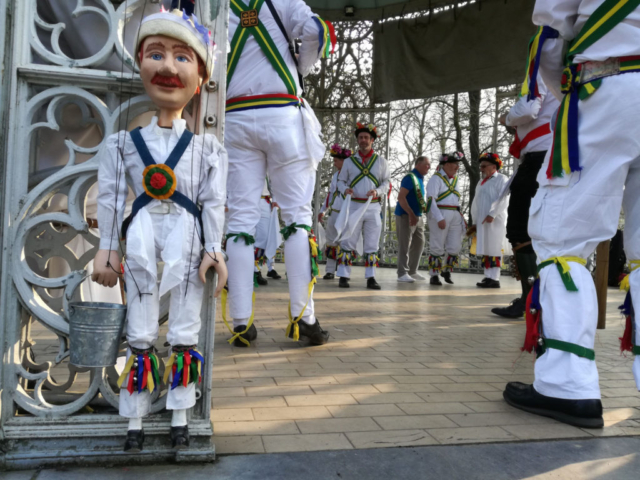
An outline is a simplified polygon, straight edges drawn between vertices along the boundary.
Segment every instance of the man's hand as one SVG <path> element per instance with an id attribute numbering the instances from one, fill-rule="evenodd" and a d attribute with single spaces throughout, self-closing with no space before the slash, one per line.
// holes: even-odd
<path id="1" fill-rule="evenodd" d="M 271 206 L 271 210 L 273 210 L 275 208 L 279 208 L 279 206 L 277 202 L 273 201 L 272 200 Z"/>
<path id="2" fill-rule="evenodd" d="M 499 118 L 499 123 L 504 126 L 506 126 L 506 123 L 507 113 L 503 113 Z"/>
<path id="3" fill-rule="evenodd" d="M 209 269 L 213 267 L 218 275 L 218 280 L 215 292 L 214 293 L 214 297 L 218 297 L 227 282 L 228 274 L 227 268 L 222 253 L 218 252 L 205 252 L 199 268 L 199 276 L 202 282 L 206 283 L 206 274 Z"/>
<path id="4" fill-rule="evenodd" d="M 378 194 L 376 190 L 374 189 L 371 190 L 367 192 L 367 197 L 371 196 L 373 199 L 377 198 Z"/>
<path id="5" fill-rule="evenodd" d="M 318 222 L 322 222 L 324 217 L 324 213 L 319 213 L 318 216 Z"/>
<path id="6" fill-rule="evenodd" d="M 466 234 L 467 237 L 469 237 L 475 234 L 477 230 L 477 228 L 475 224 L 474 225 L 470 225 L 467 229 Z"/>
<path id="7" fill-rule="evenodd" d="M 446 220 L 444 219 L 440 221 L 439 220 L 438 224 L 437 224 L 440 229 L 444 230 L 446 227 Z"/>
<path id="8" fill-rule="evenodd" d="M 488 215 L 483 221 L 483 225 L 485 223 L 492 223 L 494 221 L 494 217 Z"/>
<path id="9" fill-rule="evenodd" d="M 347 195 L 353 195 L 353 189 L 349 188 L 347 188 L 344 193 L 345 197 Z"/>
<path id="10" fill-rule="evenodd" d="M 93 272 L 91 277 L 93 281 L 103 286 L 110 287 L 115 286 L 120 275 L 121 264 L 118 252 L 114 250 L 99 250 L 94 258 Z"/>
<path id="11" fill-rule="evenodd" d="M 409 214 L 409 220 L 410 226 L 414 226 L 418 224 L 419 218 L 411 211 Z"/>

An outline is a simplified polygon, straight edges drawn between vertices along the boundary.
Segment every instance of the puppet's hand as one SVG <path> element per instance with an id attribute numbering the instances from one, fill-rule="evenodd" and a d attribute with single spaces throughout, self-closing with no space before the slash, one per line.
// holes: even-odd
<path id="1" fill-rule="evenodd" d="M 120 275 L 121 264 L 118 252 L 113 250 L 98 250 L 94 260 L 92 280 L 97 283 L 104 286 L 111 287 L 115 286 Z"/>
<path id="2" fill-rule="evenodd" d="M 221 252 L 205 252 L 199 268 L 199 276 L 203 283 L 207 281 L 205 277 L 208 270 L 213 267 L 218 275 L 218 280 L 214 296 L 218 297 L 227 282 L 228 274 L 226 264 Z"/>

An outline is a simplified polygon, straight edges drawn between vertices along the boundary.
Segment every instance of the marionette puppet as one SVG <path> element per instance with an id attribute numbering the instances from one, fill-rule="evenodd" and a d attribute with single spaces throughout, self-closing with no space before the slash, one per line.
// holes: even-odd
<path id="1" fill-rule="evenodd" d="M 180 449 L 189 446 L 187 411 L 196 403 L 196 384 L 200 382 L 204 358 L 196 348 L 201 325 L 200 316 L 206 271 L 213 267 L 218 274 L 216 297 L 226 283 L 227 271 L 221 251 L 221 243 L 226 195 L 227 154 L 214 135 L 193 135 L 182 118 L 183 110 L 212 74 L 214 61 L 211 34 L 196 18 L 178 10 L 149 15 L 142 20 L 136 43 L 136 57 L 146 92 L 159 110 L 149 125 L 129 132 L 121 131 L 108 137 L 100 162 L 98 177 L 98 221 L 101 239 L 99 250 L 94 260 L 93 281 L 111 287 L 116 284 L 121 271 L 121 262 L 118 252 L 119 238 L 126 239 L 126 258 L 122 266 L 127 292 L 127 363 L 117 383 L 121 386 L 119 412 L 130 421 L 124 450 L 133 453 L 142 451 L 144 439 L 142 419 L 149 413 L 152 393 L 160 387 L 159 362 L 154 347 L 159 332 L 159 299 L 166 292 L 171 292 L 167 339 L 171 347 L 171 354 L 165 366 L 164 382 L 167 386 L 166 408 L 173 411 L 170 436 L 173 448 Z M 127 193 L 126 174 L 131 178 L 136 197 L 129 217 L 123 222 Z M 157 264 L 164 263 L 161 281 L 159 285 Z"/>

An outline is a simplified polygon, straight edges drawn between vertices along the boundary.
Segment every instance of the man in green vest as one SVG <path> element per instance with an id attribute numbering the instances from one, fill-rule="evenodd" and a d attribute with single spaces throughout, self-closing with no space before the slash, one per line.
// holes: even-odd
<path id="1" fill-rule="evenodd" d="M 424 231 L 425 227 L 424 218 L 427 209 L 425 196 L 424 177 L 430 169 L 430 163 L 427 157 L 421 156 L 414 161 L 414 169 L 402 179 L 398 200 L 395 211 L 396 221 L 396 229 L 398 244 L 398 251 L 397 270 L 398 282 L 412 283 L 416 280 L 425 280 L 424 276 L 420 275 L 417 271 L 424 248 Z"/>
<path id="2" fill-rule="evenodd" d="M 538 260 L 538 277 L 527 299 L 527 329 L 523 350 L 537 353 L 533 385 L 510 381 L 504 392 L 505 401 L 517 408 L 583 428 L 601 428 L 603 424 L 601 395 L 594 349 L 598 312 L 598 303 L 593 279 L 585 262 L 599 243 L 615 236 L 621 210 L 625 213 L 624 245 L 627 256 L 631 261 L 631 273 L 625 283 L 630 292 L 621 309 L 627 317 L 625 333 L 621 337 L 621 350 L 634 354 L 633 367 L 636 387 L 640 387 L 640 329 L 634 313 L 640 302 L 640 153 L 640 0 L 537 0 L 532 18 L 546 36 L 546 41 L 540 40 L 534 64 L 538 64 L 546 85 L 562 101 L 555 123 L 553 143 L 538 178 L 540 186 L 530 206 L 529 231 Z"/>

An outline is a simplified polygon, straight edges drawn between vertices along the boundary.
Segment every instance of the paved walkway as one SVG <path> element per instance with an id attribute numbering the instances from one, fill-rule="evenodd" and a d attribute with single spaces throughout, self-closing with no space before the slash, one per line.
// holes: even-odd
<path id="1" fill-rule="evenodd" d="M 398 285 L 394 269 L 379 269 L 378 280 L 384 290 L 375 291 L 364 289 L 363 268 L 354 268 L 350 290 L 337 289 L 337 281 L 320 280 L 315 295 L 316 311 L 323 327 L 331 333 L 331 343 L 321 347 L 308 347 L 285 338 L 287 298 L 286 280 L 269 281 L 269 286 L 257 289 L 256 318 L 260 338 L 248 349 L 232 347 L 224 340 L 231 337 L 220 320 L 217 328 L 214 361 L 214 440 L 218 454 L 260 453 L 363 449 L 383 447 L 579 438 L 640 434 L 640 396 L 635 388 L 631 371 L 632 358 L 619 355 L 617 336 L 622 334 L 623 323 L 617 309 L 624 296 L 613 288 L 609 292 L 607 330 L 597 331 L 596 348 L 607 426 L 602 430 L 583 430 L 512 409 L 501 398 L 506 381 L 532 382 L 533 357 L 519 352 L 524 333 L 524 320 L 510 321 L 489 313 L 492 307 L 506 304 L 519 293 L 516 281 L 504 277 L 502 290 L 481 290 L 474 286 L 481 276 L 468 274 L 454 275 L 456 286 L 432 287 L 423 282 Z"/>

